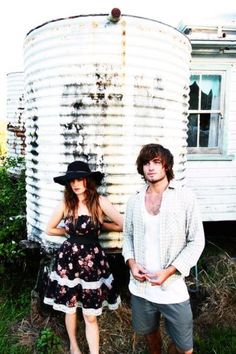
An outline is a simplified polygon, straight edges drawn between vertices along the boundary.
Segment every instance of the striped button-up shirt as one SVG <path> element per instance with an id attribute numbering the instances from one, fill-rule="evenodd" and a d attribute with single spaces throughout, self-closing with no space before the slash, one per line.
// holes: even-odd
<path id="1" fill-rule="evenodd" d="M 170 282 L 180 276 L 184 277 L 189 275 L 191 269 L 197 262 L 203 250 L 205 244 L 203 226 L 196 197 L 191 191 L 184 187 L 178 186 L 171 181 L 163 194 L 160 212 L 160 257 L 162 269 L 172 265 L 178 270 L 161 285 L 163 290 L 167 287 Z M 145 268 L 145 252 L 144 231 L 143 208 L 145 195 L 147 187 L 146 185 L 141 191 L 130 197 L 128 201 L 125 214 L 124 229 L 123 254 L 125 261 L 132 258 Z M 131 273 L 130 281 L 135 283 L 140 295 L 145 294 L 147 286 L 147 282 L 140 282 L 134 279 Z"/>

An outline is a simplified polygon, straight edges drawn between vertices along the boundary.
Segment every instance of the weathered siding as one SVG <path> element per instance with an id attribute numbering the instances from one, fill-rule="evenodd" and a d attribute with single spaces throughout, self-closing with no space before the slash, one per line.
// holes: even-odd
<path id="1" fill-rule="evenodd" d="M 193 58 L 192 63 L 192 67 L 196 68 L 205 65 L 214 70 L 226 70 L 226 93 L 225 97 L 224 136 L 223 152 L 221 157 L 218 156 L 215 160 L 213 156 L 205 161 L 199 157 L 198 161 L 187 160 L 186 180 L 186 184 L 195 191 L 198 196 L 204 221 L 217 221 L 236 220 L 236 161 L 235 157 L 236 153 L 236 58 L 207 59 Z"/>

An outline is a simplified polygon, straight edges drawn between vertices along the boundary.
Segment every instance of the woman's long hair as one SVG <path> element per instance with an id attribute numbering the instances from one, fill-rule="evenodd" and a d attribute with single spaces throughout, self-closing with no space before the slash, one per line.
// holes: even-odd
<path id="1" fill-rule="evenodd" d="M 86 188 L 85 193 L 85 202 L 88 209 L 91 215 L 92 219 L 95 224 L 102 223 L 103 221 L 103 214 L 101 208 L 99 204 L 99 194 L 98 194 L 95 181 L 89 177 L 87 177 L 83 180 Z M 64 198 L 66 209 L 66 216 L 72 216 L 74 219 L 76 215 L 76 210 L 78 206 L 78 200 L 77 196 L 73 191 L 70 185 L 70 183 L 68 183 L 65 187 L 64 194 Z"/>

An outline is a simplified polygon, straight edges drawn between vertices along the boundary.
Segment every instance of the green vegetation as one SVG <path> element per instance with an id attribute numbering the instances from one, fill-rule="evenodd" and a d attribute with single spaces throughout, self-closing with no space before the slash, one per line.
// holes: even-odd
<path id="1" fill-rule="evenodd" d="M 212 243 L 209 248 L 207 247 L 201 259 L 202 267 L 199 275 L 200 285 L 200 291 L 203 295 L 199 308 L 199 314 L 195 320 L 195 340 L 196 354 L 232 354 L 236 353 L 236 268 L 236 264 L 227 253 L 223 253 L 221 249 L 217 247 L 218 254 L 212 252 Z"/>
<path id="2" fill-rule="evenodd" d="M 29 288 L 25 288 L 25 290 L 19 294 L 18 292 L 12 293 L 12 286 L 10 286 L 10 289 L 5 287 L 6 285 L 9 286 L 14 280 L 10 280 L 8 277 L 7 282 L 1 279 L 0 298 L 0 353 L 5 354 L 31 354 L 30 349 L 18 343 L 17 337 L 14 334 L 16 327 L 19 327 L 19 325 L 23 319 L 23 318 L 27 316 L 29 311 L 30 297 L 30 292 Z"/>
<path id="3" fill-rule="evenodd" d="M 41 331 L 36 341 L 36 348 L 38 353 L 41 354 L 47 354 L 62 353 L 62 342 L 60 338 L 56 335 L 55 334 L 51 328 L 46 327 Z"/>
<path id="4" fill-rule="evenodd" d="M 28 349 L 18 344 L 16 338 L 13 334 L 14 323 L 17 323 L 27 315 L 29 310 L 30 296 L 30 292 L 26 282 L 23 281 L 24 262 L 25 262 L 24 254 L 19 245 L 20 240 L 26 236 L 26 228 L 25 209 L 26 207 L 24 161 L 22 158 L 17 159 L 1 157 L 0 168 L 0 226 L 0 274 L 1 278 L 0 287 L 0 353 L 8 354 L 26 354 L 31 352 Z M 17 176 L 12 172 L 17 171 Z"/>
<path id="5" fill-rule="evenodd" d="M 231 354 L 235 353 L 236 345 L 236 329 L 213 326 L 207 331 L 207 335 L 205 338 L 201 338 L 196 334 L 195 339 L 196 354 Z"/>
<path id="6" fill-rule="evenodd" d="M 23 255 L 18 243 L 26 236 L 26 203 L 25 180 L 25 176 L 24 159 L 22 158 L 15 159 L 11 158 L 1 158 L 0 179 L 0 183 L 1 187 L 0 192 L 0 266 L 0 275 L 4 270 L 4 264 L 17 264 Z"/>

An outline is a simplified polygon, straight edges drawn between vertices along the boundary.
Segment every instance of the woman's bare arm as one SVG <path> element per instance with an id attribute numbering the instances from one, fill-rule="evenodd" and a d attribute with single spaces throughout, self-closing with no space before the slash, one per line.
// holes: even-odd
<path id="1" fill-rule="evenodd" d="M 55 209 L 52 215 L 49 220 L 48 224 L 46 228 L 46 233 L 51 236 L 64 236 L 65 234 L 65 229 L 64 227 L 60 227 L 58 226 L 61 221 L 64 217 L 65 205 L 63 201 L 55 208 Z"/>
<path id="2" fill-rule="evenodd" d="M 105 196 L 100 196 L 99 200 L 100 206 L 105 216 L 106 216 L 109 218 L 110 222 L 108 221 L 104 221 L 103 225 L 102 225 L 105 230 L 110 231 L 122 231 L 123 229 L 123 218 L 121 214 L 118 211 Z"/>

